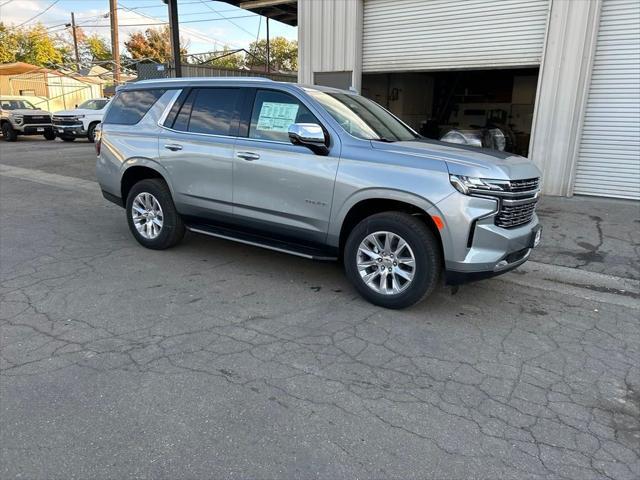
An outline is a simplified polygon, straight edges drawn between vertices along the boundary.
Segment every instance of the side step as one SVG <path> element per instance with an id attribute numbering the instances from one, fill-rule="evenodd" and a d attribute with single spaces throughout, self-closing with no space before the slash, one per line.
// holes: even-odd
<path id="1" fill-rule="evenodd" d="M 314 260 L 321 261 L 337 261 L 337 256 L 331 254 L 324 250 L 304 245 L 297 244 L 249 233 L 218 226 L 206 225 L 187 225 L 187 229 L 192 232 L 206 235 L 266 249 Z"/>

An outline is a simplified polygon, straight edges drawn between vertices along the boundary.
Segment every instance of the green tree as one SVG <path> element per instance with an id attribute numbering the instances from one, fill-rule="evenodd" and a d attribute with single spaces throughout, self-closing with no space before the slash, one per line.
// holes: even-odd
<path id="1" fill-rule="evenodd" d="M 270 64 L 271 70 L 278 71 L 297 71 L 298 65 L 298 43 L 294 40 L 288 40 L 283 37 L 276 37 L 270 40 Z M 256 42 L 252 42 L 249 49 L 250 54 L 246 60 L 248 66 L 259 67 L 266 67 L 266 38 Z"/>
<path id="2" fill-rule="evenodd" d="M 125 46 L 132 58 L 136 60 L 148 58 L 160 63 L 165 63 L 171 60 L 172 56 L 170 41 L 170 33 L 168 25 L 158 29 L 149 28 L 144 31 L 135 32 L 130 34 L 128 41 L 125 42 Z M 187 52 L 185 42 L 181 41 L 181 53 L 183 56 Z"/>

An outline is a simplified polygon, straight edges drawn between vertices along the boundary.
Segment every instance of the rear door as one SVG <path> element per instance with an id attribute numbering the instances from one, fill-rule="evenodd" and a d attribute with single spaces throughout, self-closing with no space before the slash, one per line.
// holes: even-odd
<path id="1" fill-rule="evenodd" d="M 202 87 L 183 92 L 182 97 L 169 113 L 159 140 L 160 157 L 171 177 L 176 206 L 179 212 L 183 214 L 209 218 L 230 217 L 232 210 L 232 193 L 233 155 L 239 120 L 239 107 L 243 93 L 240 88 L 218 87 Z"/>
<path id="2" fill-rule="evenodd" d="M 322 123 L 302 101 L 287 92 L 267 89 L 257 89 L 254 94 L 247 95 L 240 135 L 235 146 L 234 170 L 233 211 L 236 221 L 279 235 L 320 244 L 325 241 L 330 217 L 334 185 L 339 159 L 339 145 L 334 135 L 328 156 L 316 155 L 305 147 L 291 144 L 288 137 L 288 128 L 293 123 Z"/>

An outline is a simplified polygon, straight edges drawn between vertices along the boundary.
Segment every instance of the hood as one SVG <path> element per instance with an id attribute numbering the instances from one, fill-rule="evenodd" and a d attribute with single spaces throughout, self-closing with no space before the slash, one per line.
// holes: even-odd
<path id="1" fill-rule="evenodd" d="M 6 110 L 11 114 L 27 115 L 34 116 L 50 116 L 51 114 L 47 111 L 39 109 L 16 109 L 14 110 Z"/>
<path id="2" fill-rule="evenodd" d="M 446 162 L 448 170 L 452 174 L 494 179 L 511 180 L 531 178 L 540 176 L 540 172 L 532 162 L 524 157 L 506 152 L 483 148 L 452 144 L 428 139 L 419 139 L 412 141 L 402 141 L 390 143 L 371 141 L 372 147 L 377 150 L 382 150 L 397 154 L 408 155 Z"/>
<path id="3" fill-rule="evenodd" d="M 74 109 L 72 110 L 65 110 L 54 112 L 54 115 L 59 116 L 74 116 L 83 115 L 87 112 L 83 109 Z"/>

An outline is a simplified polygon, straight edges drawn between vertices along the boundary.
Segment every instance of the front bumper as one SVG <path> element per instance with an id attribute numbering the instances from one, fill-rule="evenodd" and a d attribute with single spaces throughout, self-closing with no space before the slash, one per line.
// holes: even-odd
<path id="1" fill-rule="evenodd" d="M 21 135 L 42 135 L 48 131 L 52 131 L 53 128 L 51 124 L 25 124 L 27 125 L 14 126 L 14 129 Z"/>
<path id="2" fill-rule="evenodd" d="M 476 197 L 453 193 L 428 212 L 439 215 L 445 220 L 445 227 L 441 232 L 445 261 L 445 282 L 453 285 L 495 276 L 509 271 L 526 262 L 536 244 L 536 233 L 539 241 L 541 227 L 535 213 L 529 223 L 513 228 L 505 228 L 495 225 L 495 217 L 498 212 L 498 202 L 493 199 Z"/>
<path id="3" fill-rule="evenodd" d="M 73 137 L 82 137 L 87 136 L 87 132 L 84 128 L 82 123 L 77 124 L 69 125 L 58 125 L 54 124 L 53 127 L 55 132 L 58 136 Z"/>

